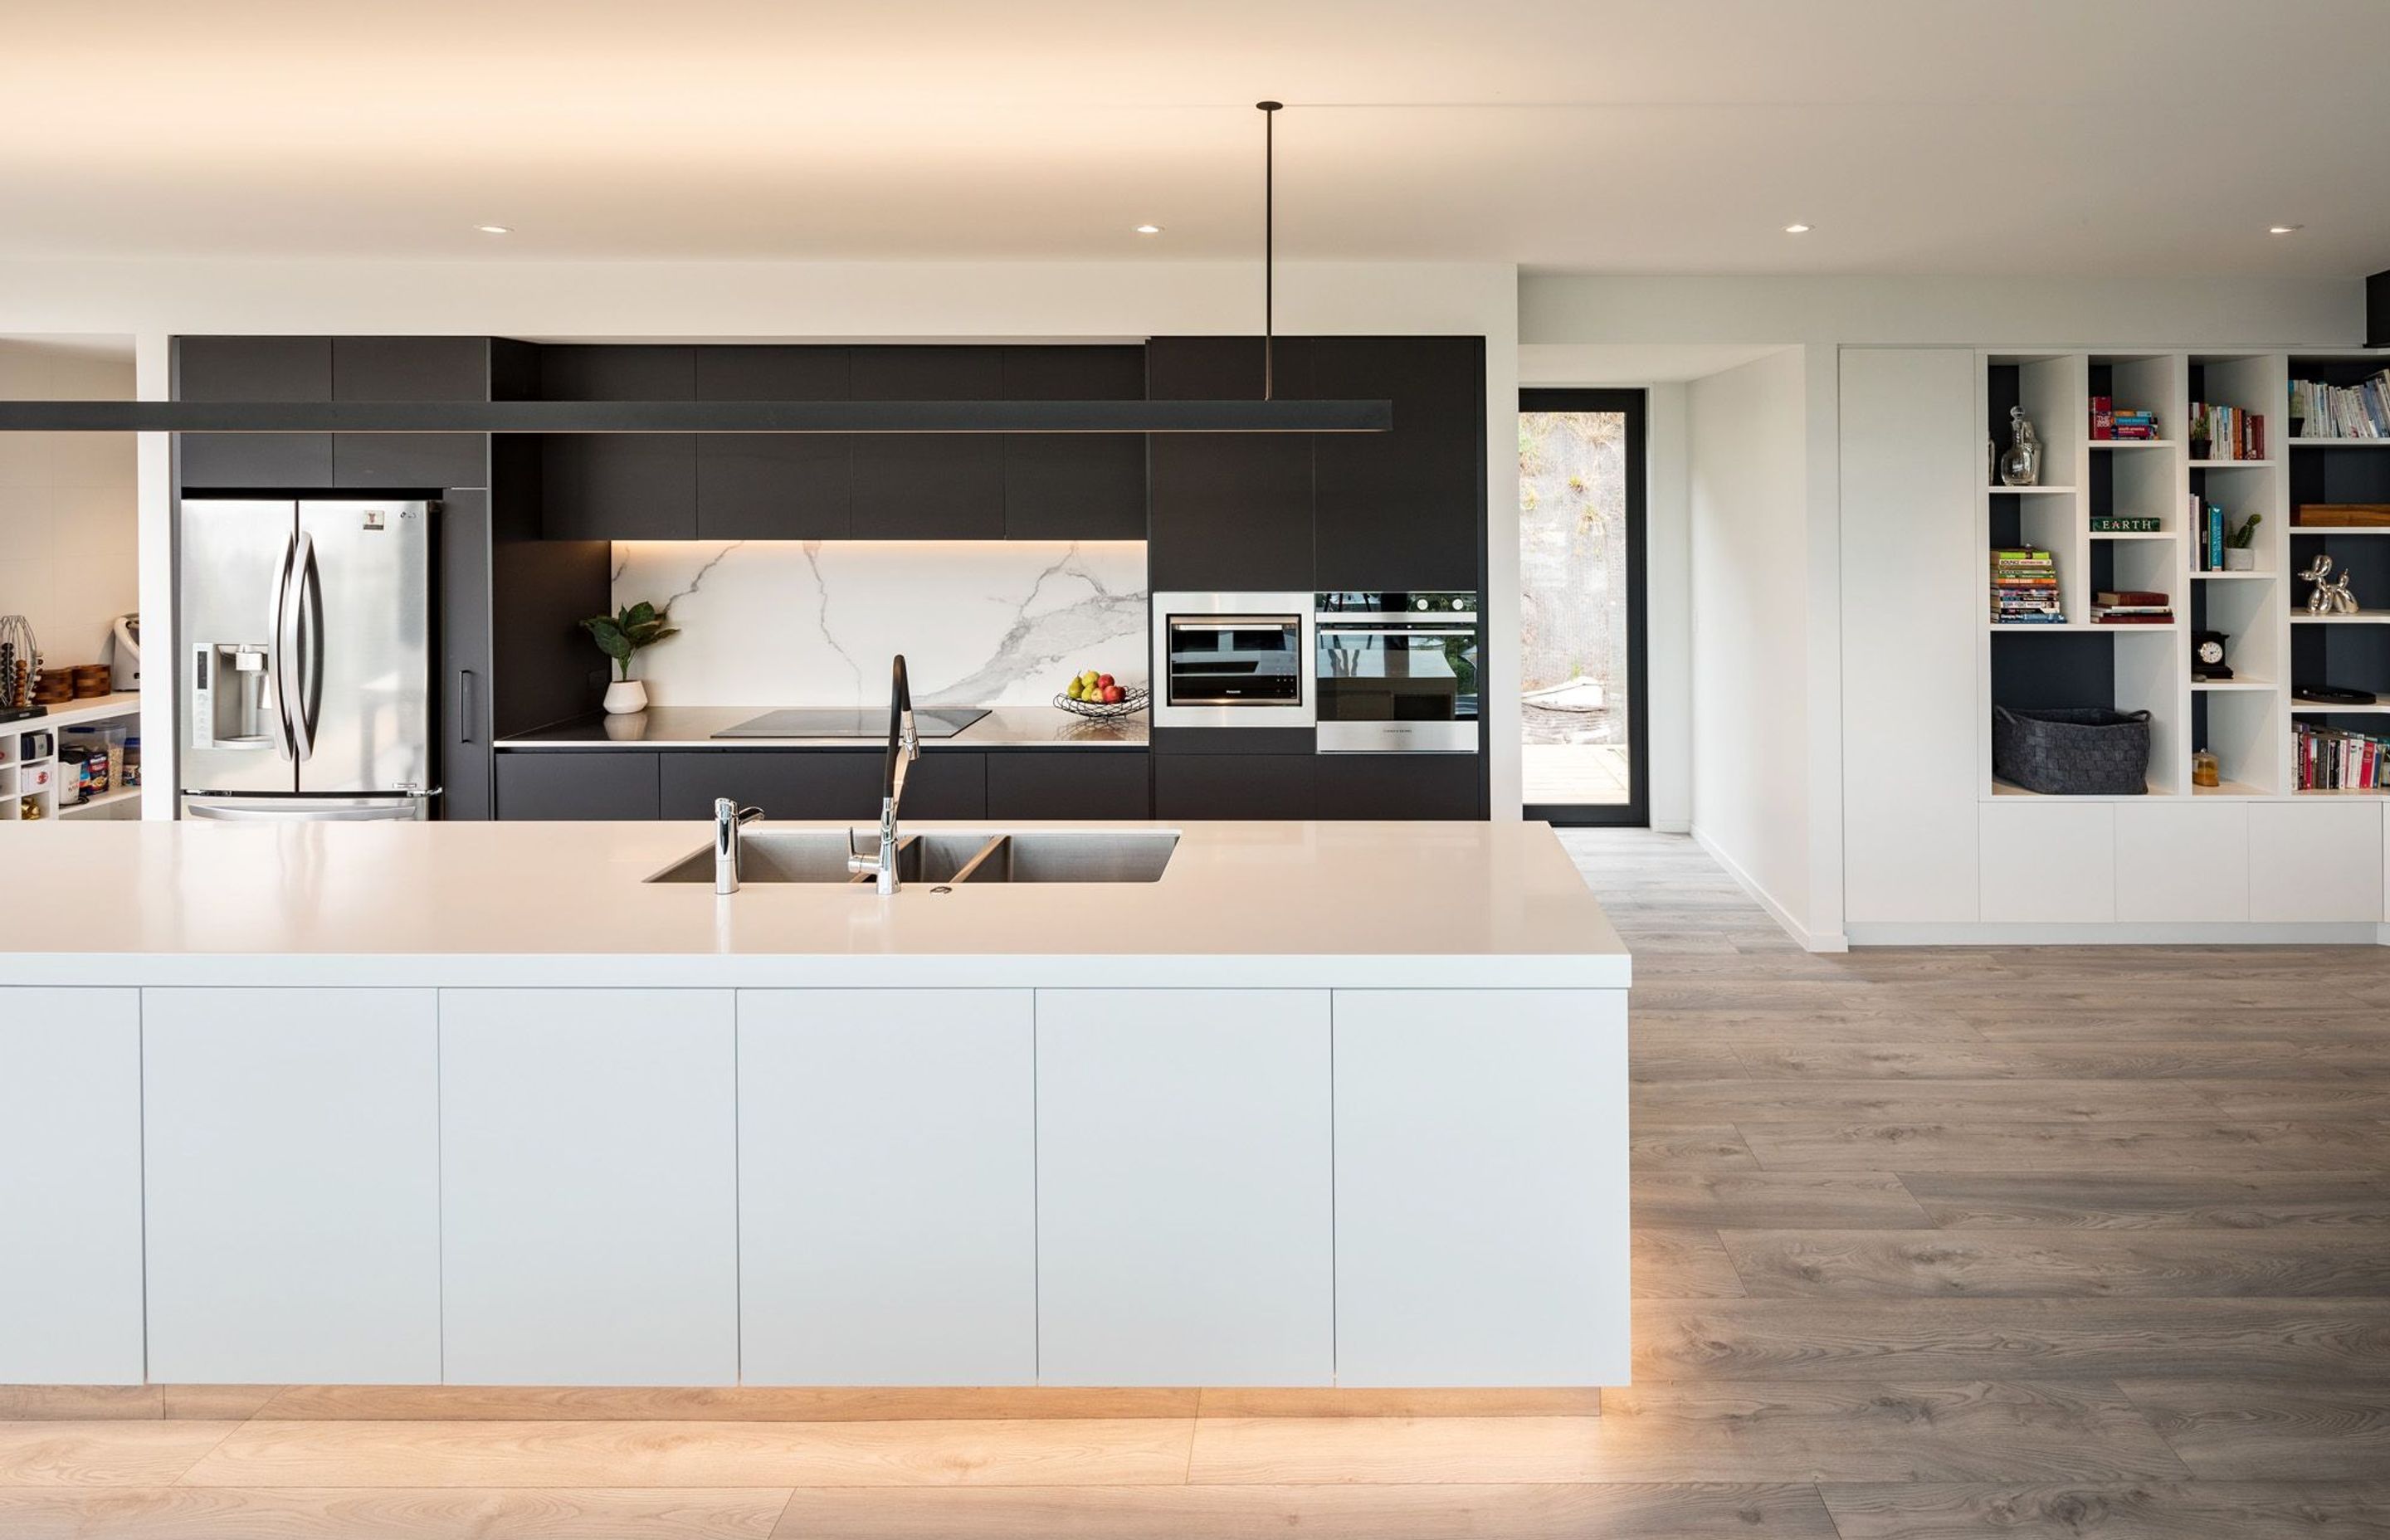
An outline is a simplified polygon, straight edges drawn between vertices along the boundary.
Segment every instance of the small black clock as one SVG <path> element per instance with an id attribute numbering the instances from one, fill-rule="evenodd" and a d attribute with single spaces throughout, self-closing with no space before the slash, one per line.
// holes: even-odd
<path id="1" fill-rule="evenodd" d="M 2219 631 L 2201 630 L 2193 633 L 2192 679 L 2200 681 L 2226 681 L 2233 678 L 2233 671 L 2225 663 L 2227 635 Z"/>

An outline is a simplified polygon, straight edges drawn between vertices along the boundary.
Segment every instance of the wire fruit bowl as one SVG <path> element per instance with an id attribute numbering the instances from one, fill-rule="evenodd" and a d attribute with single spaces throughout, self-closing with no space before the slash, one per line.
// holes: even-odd
<path id="1" fill-rule="evenodd" d="M 1057 707 L 1081 717 L 1093 720 L 1118 719 L 1146 709 L 1150 692 L 1145 686 L 1124 687 L 1124 699 L 1116 704 L 1073 699 L 1059 693 L 1052 701 Z"/>

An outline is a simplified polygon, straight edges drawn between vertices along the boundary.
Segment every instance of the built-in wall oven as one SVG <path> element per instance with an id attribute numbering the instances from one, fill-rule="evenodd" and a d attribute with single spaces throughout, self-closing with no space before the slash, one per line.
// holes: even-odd
<path id="1" fill-rule="evenodd" d="M 1157 727 L 1311 727 L 1317 718 L 1310 676 L 1314 644 L 1313 595 L 1297 592 L 1157 593 L 1153 597 L 1151 721 Z"/>
<path id="2" fill-rule="evenodd" d="M 1478 595 L 1462 592 L 1335 591 L 1315 596 L 1315 668 L 1317 699 L 1317 751 L 1322 753 L 1477 753 L 1480 750 L 1480 640 Z"/>

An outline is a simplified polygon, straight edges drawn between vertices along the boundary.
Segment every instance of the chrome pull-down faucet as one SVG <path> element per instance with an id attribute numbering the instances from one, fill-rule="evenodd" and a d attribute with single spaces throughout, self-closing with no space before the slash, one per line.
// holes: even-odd
<path id="1" fill-rule="evenodd" d="M 719 895 L 734 894 L 739 887 L 740 828 L 746 823 L 762 816 L 763 809 L 752 806 L 741 808 L 733 799 L 720 798 L 714 802 L 714 892 Z"/>
<path id="2" fill-rule="evenodd" d="M 893 657 L 889 733 L 883 777 L 883 793 L 877 855 L 868 858 L 854 853 L 851 834 L 848 870 L 854 875 L 873 875 L 877 892 L 884 897 L 897 892 L 901 886 L 897 866 L 899 810 L 907 771 L 919 751 L 905 660 L 901 654 Z"/>

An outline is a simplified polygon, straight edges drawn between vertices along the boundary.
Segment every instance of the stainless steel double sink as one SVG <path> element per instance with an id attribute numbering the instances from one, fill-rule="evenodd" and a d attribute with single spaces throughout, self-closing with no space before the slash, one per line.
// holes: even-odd
<path id="1" fill-rule="evenodd" d="M 1174 854 L 1179 834 L 1168 829 L 941 831 L 901 836 L 898 848 L 898 876 L 905 884 L 940 885 L 1005 883 L 1127 883 L 1158 881 Z M 848 872 L 849 835 L 842 829 L 751 828 L 741 835 L 741 883 L 804 883 L 871 885 L 872 878 Z M 645 879 L 650 882 L 713 882 L 713 853 L 710 843 Z"/>

